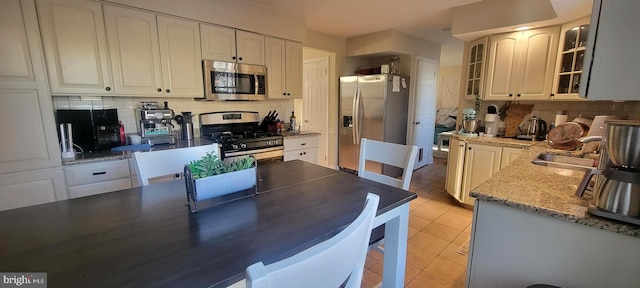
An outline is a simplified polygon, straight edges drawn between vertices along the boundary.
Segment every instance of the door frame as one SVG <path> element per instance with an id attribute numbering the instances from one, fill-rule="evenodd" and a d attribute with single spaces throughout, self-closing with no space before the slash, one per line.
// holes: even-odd
<path id="1" fill-rule="evenodd" d="M 327 52 L 327 55 L 307 59 L 303 59 L 303 72 L 304 74 L 304 64 L 315 62 L 324 62 L 326 65 L 327 73 L 326 82 L 324 83 L 327 94 L 325 99 L 325 106 L 324 117 L 325 121 L 322 122 L 322 127 L 323 131 L 317 131 L 322 135 L 318 136 L 323 138 L 325 144 L 324 147 L 318 147 L 322 149 L 322 154 L 318 156 L 318 164 L 328 167 L 329 165 L 329 118 L 329 112 L 330 108 L 329 105 L 330 103 L 329 98 L 331 94 L 330 87 L 330 79 L 331 75 L 330 66 L 330 58 Z M 303 102 L 306 97 L 304 88 L 303 90 Z M 307 116 L 303 114 L 303 120 Z M 325 156 L 322 160 L 320 156 Z M 305 79 L 303 74 L 303 82 Z M 304 109 L 300 110 L 304 112 Z"/>

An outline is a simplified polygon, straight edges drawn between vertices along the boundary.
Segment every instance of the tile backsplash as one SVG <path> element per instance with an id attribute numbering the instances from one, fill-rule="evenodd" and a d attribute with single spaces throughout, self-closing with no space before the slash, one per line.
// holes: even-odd
<path id="1" fill-rule="evenodd" d="M 176 115 L 182 112 L 191 112 L 195 115 L 194 120 L 194 128 L 198 130 L 199 124 L 197 114 L 208 112 L 225 111 L 254 111 L 259 113 L 261 120 L 269 111 L 276 110 L 279 114 L 279 118 L 283 121 L 288 122 L 288 117 L 294 109 L 294 100 L 241 101 L 208 102 L 196 101 L 190 98 L 156 98 L 114 97 L 110 96 L 85 98 L 78 96 L 53 96 L 54 109 L 118 109 L 118 117 L 125 127 L 125 133 L 137 133 L 137 129 L 138 125 L 135 120 L 135 111 L 138 107 L 140 102 L 147 101 L 157 101 L 161 108 L 164 101 L 168 101 L 168 107 L 173 110 Z M 178 124 L 174 123 L 176 129 L 180 129 Z M 200 131 L 193 131 L 198 135 Z"/>

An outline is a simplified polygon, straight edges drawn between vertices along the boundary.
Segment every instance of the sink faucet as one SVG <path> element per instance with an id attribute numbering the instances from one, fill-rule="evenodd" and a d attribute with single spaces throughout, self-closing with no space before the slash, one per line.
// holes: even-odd
<path id="1" fill-rule="evenodd" d="M 586 136 L 584 137 L 578 138 L 577 140 L 583 143 L 587 143 L 591 142 L 600 141 L 602 140 L 602 136 Z"/>

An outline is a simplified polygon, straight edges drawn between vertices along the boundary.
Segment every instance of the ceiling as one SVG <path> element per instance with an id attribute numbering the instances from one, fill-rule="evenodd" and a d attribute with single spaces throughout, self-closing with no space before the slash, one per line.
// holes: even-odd
<path id="1" fill-rule="evenodd" d="M 346 38 L 391 29 L 403 32 L 436 43 L 443 44 L 461 42 L 452 36 L 450 31 L 443 31 L 443 28 L 452 28 L 452 8 L 459 6 L 480 2 L 479 0 L 346 0 L 243 0 L 246 2 L 283 13 L 305 19 L 307 29 L 339 37 Z M 570 21 L 589 14 L 594 0 L 550 0 L 558 17 L 542 24 L 552 25 Z"/>

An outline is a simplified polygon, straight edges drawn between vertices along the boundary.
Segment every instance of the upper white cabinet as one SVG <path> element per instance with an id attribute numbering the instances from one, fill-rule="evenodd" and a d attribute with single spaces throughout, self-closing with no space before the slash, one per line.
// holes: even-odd
<path id="1" fill-rule="evenodd" d="M 262 35 L 219 26 L 204 24 L 200 24 L 201 34 L 202 56 L 203 59 L 258 65 L 265 65 L 265 37 Z"/>
<path id="2" fill-rule="evenodd" d="M 487 57 L 486 58 L 487 51 L 488 37 L 484 37 L 468 43 L 465 58 L 466 68 L 465 66 L 466 72 L 464 72 L 463 76 L 465 88 L 464 97 L 468 100 L 474 100 L 478 94 L 481 98 L 480 92 L 484 93 L 484 80 Z"/>
<path id="3" fill-rule="evenodd" d="M 130 9 L 106 5 L 104 5 L 104 15 L 109 47 L 115 93 L 134 95 L 163 95 L 163 85 L 156 18 L 156 14 Z"/>
<path id="4" fill-rule="evenodd" d="M 640 65 L 640 58 L 636 56 L 640 50 L 640 39 L 632 36 L 637 34 L 640 27 L 640 17 L 637 17 L 637 11 L 640 11 L 640 1 L 632 0 L 594 0 L 590 29 L 588 36 L 586 53 L 582 76 L 580 82 L 579 93 L 581 97 L 585 97 L 589 100 L 640 100 L 640 95 L 636 87 L 638 80 L 637 72 Z"/>
<path id="5" fill-rule="evenodd" d="M 201 48 L 199 27 L 198 23 L 186 20 L 162 16 L 157 16 L 158 24 L 158 31 L 164 88 L 165 95 L 175 97 L 201 97 L 204 95 L 201 62 Z"/>
<path id="6" fill-rule="evenodd" d="M 555 60 L 557 56 L 558 40 L 560 32 L 557 26 L 496 35 L 490 37 L 486 90 L 484 100 L 548 100 L 551 92 L 555 67 Z"/>
<path id="7" fill-rule="evenodd" d="M 295 42 L 269 37 L 265 37 L 265 60 L 268 71 L 268 95 L 269 99 L 302 99 L 302 44 Z"/>
<path id="8" fill-rule="evenodd" d="M 104 5 L 104 11 L 111 62 L 114 79 L 114 89 L 116 95 L 159 96 L 182 97 L 201 97 L 203 93 L 199 26 L 196 22 L 168 17 L 157 16 L 153 13 L 119 7 Z"/>
<path id="9" fill-rule="evenodd" d="M 590 25 L 589 17 L 581 19 L 562 25 L 555 74 L 552 96 L 552 100 L 577 100 L 584 99 L 578 97 L 579 84 L 582 73 L 583 65 L 587 42 L 587 37 Z"/>
<path id="10" fill-rule="evenodd" d="M 73 94 L 87 94 L 108 95 L 112 94 L 112 87 L 107 45 L 101 4 L 93 1 L 63 0 L 37 0 L 37 6 L 48 73 L 51 93 L 64 95 Z"/>

